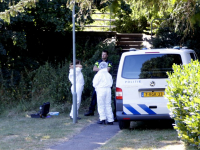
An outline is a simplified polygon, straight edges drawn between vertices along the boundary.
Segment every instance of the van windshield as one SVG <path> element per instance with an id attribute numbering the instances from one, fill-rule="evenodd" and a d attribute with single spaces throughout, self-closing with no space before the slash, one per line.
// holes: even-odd
<path id="1" fill-rule="evenodd" d="M 178 65 L 181 65 L 182 63 L 181 56 L 178 54 L 150 54 L 146 55 L 143 54 L 139 55 L 134 55 L 126 56 L 125 58 L 123 67 L 122 72 L 122 76 L 123 78 L 132 79 L 139 79 L 158 78 L 168 78 L 166 72 L 171 72 L 172 70 L 172 66 L 174 63 Z"/>

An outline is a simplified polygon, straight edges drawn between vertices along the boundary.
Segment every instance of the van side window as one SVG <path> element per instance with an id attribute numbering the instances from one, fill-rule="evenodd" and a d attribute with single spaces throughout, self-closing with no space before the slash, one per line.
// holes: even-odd
<path id="1" fill-rule="evenodd" d="M 196 60 L 195 54 L 194 53 L 190 53 L 190 55 L 191 59 Z"/>
<path id="2" fill-rule="evenodd" d="M 182 64 L 182 60 L 180 55 L 178 54 L 152 54 L 146 55 L 142 54 L 140 55 L 134 55 L 126 56 L 124 60 L 124 64 L 122 70 L 122 77 L 128 79 L 140 79 L 159 78 L 167 78 L 167 76 L 166 72 L 168 71 L 172 71 L 172 66 L 174 63 L 178 65 L 180 65 Z"/>

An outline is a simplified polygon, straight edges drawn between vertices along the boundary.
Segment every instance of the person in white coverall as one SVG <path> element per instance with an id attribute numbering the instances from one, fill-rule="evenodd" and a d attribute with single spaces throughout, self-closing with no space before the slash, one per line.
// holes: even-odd
<path id="1" fill-rule="evenodd" d="M 77 101 L 77 117 L 78 115 L 78 110 L 80 106 L 82 93 L 84 86 L 84 80 L 83 75 L 81 71 L 82 69 L 82 65 L 81 65 L 79 60 L 76 60 L 76 85 Z M 72 85 L 71 88 L 71 92 L 73 95 L 74 89 L 74 71 L 72 63 L 70 65 L 69 75 L 69 79 Z M 73 103 L 72 105 L 70 115 L 71 120 L 73 117 Z M 77 119 L 82 119 L 78 117 Z"/>
<path id="2" fill-rule="evenodd" d="M 107 63 L 105 62 L 101 62 L 99 65 L 99 69 L 100 69 L 94 77 L 93 80 L 93 87 L 94 87 L 97 94 L 97 102 L 99 117 L 99 121 L 96 123 L 101 124 L 105 124 L 107 119 L 107 124 L 112 125 L 114 120 L 113 115 L 111 104 L 111 89 L 113 82 L 112 77 L 109 73 L 107 69 Z"/>

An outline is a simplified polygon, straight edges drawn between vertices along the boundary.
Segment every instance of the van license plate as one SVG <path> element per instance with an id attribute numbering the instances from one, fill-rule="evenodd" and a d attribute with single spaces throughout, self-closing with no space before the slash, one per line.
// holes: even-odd
<path id="1" fill-rule="evenodd" d="M 165 92 L 141 92 L 141 97 L 163 97 L 164 93 Z"/>

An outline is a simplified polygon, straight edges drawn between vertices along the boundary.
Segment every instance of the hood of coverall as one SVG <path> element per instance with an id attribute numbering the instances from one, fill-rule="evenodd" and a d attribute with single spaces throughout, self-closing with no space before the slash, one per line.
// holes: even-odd
<path id="1" fill-rule="evenodd" d="M 107 68 L 108 64 L 105 62 L 101 62 L 99 65 L 99 69 L 101 70 Z"/>

